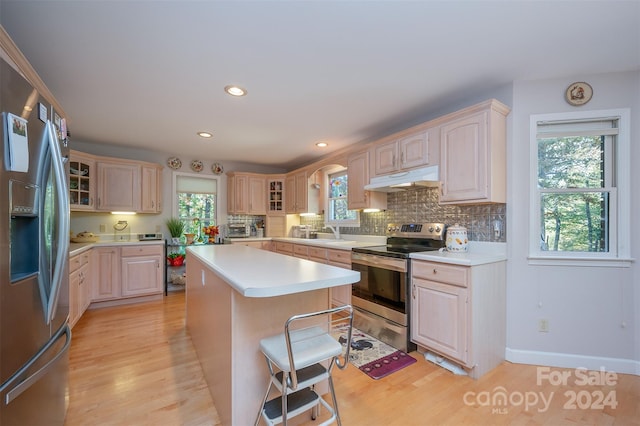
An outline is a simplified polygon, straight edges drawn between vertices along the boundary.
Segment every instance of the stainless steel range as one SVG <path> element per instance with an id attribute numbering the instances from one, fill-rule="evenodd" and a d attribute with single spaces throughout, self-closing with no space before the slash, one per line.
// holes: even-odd
<path id="1" fill-rule="evenodd" d="M 352 286 L 352 304 L 355 309 L 354 327 L 396 348 L 408 352 L 417 348 L 410 340 L 410 298 L 408 298 L 410 282 L 410 263 L 409 258 L 411 253 L 438 250 L 445 246 L 446 225 L 442 223 L 413 223 L 409 224 L 388 224 L 386 233 L 387 237 L 387 245 L 352 248 L 352 269 L 361 272 L 361 280 Z"/>

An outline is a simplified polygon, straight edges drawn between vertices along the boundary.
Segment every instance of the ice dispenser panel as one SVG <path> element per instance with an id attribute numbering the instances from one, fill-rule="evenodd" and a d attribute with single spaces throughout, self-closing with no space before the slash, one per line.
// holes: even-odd
<path id="1" fill-rule="evenodd" d="M 29 184 L 14 180 L 9 180 L 9 186 L 11 219 L 10 220 L 10 253 L 11 283 L 16 282 L 30 276 L 38 273 L 38 256 L 26 255 L 33 252 L 33 247 L 39 247 L 39 220 L 38 211 L 39 187 L 33 184 Z"/>

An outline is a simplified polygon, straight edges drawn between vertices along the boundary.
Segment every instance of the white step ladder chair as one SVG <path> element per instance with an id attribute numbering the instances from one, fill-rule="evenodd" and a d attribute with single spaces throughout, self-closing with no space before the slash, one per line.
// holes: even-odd
<path id="1" fill-rule="evenodd" d="M 320 425 L 327 425 L 336 421 L 341 424 L 332 376 L 333 366 L 343 369 L 348 365 L 353 323 L 353 310 L 350 304 L 317 312 L 295 315 L 287 320 L 282 334 L 265 338 L 260 341 L 260 348 L 266 359 L 270 375 L 270 381 L 255 422 L 257 426 L 262 418 L 267 425 L 286 424 L 288 419 L 311 410 L 313 419 L 316 419 L 320 404 L 327 409 L 331 417 Z M 327 379 L 332 400 L 331 406 L 316 392 L 315 385 Z M 331 335 L 331 330 L 339 330 L 340 334 L 347 334 L 346 348 Z M 269 395 L 274 387 L 280 395 L 269 400 Z"/>

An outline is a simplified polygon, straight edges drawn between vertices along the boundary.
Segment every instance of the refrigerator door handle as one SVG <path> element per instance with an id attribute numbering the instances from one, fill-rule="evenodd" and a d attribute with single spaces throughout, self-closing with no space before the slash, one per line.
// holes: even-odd
<path id="1" fill-rule="evenodd" d="M 45 375 L 52 366 L 63 356 L 70 346 L 71 342 L 71 329 L 66 325 L 26 364 L 19 370 L 0 388 L 0 392 L 2 392 L 11 385 L 19 377 L 33 365 L 61 336 L 64 332 L 66 336 L 65 344 L 57 354 L 42 367 L 40 369 L 7 392 L 4 403 L 6 406 L 10 403 Z"/>
<path id="2" fill-rule="evenodd" d="M 67 214 L 69 203 L 69 193 L 67 187 L 67 177 L 65 171 L 64 163 L 53 123 L 47 120 L 46 127 L 51 155 L 52 164 L 57 196 L 57 216 L 58 232 L 57 251 L 55 259 L 55 264 L 53 273 L 52 286 L 47 308 L 47 324 L 50 324 L 55 316 L 62 283 L 65 263 L 67 260 L 69 245 L 69 223 L 67 218 Z"/>

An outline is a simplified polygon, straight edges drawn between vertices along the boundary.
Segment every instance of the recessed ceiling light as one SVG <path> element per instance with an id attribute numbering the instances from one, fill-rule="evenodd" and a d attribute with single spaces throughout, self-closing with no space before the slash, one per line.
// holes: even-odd
<path id="1" fill-rule="evenodd" d="M 239 86 L 231 85 L 229 85 L 224 88 L 225 92 L 229 94 L 230 95 L 238 97 L 245 96 L 247 93 L 246 89 L 243 88 Z"/>
<path id="2" fill-rule="evenodd" d="M 203 131 L 197 133 L 200 137 L 207 138 L 211 138 L 213 135 L 211 133 Z"/>
<path id="3" fill-rule="evenodd" d="M 319 142 L 315 144 L 317 145 L 316 146 L 323 148 L 323 147 L 327 147 L 328 145 L 328 143 L 324 142 Z"/>

